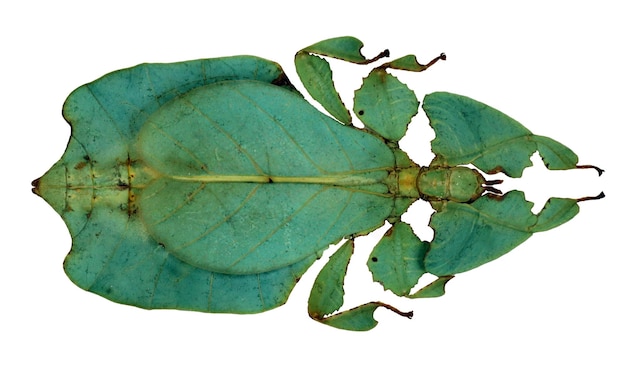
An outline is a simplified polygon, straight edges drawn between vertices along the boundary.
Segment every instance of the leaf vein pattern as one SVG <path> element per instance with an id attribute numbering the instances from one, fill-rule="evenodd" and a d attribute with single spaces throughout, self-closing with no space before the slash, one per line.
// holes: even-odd
<path id="1" fill-rule="evenodd" d="M 261 185 L 262 184 L 258 184 L 252 189 L 240 204 L 237 208 L 236 208 L 229 214 L 215 224 L 207 228 L 203 233 L 199 235 L 195 238 L 177 247 L 170 249 L 171 252 L 176 252 L 181 250 L 191 245 L 205 237 L 225 223 L 227 222 L 241 210 L 250 200 L 254 196 Z M 198 193 L 194 193 L 193 196 L 194 196 Z"/>
<path id="2" fill-rule="evenodd" d="M 200 159 L 188 148 L 181 142 L 162 129 L 158 127 L 151 123 L 151 127 L 156 130 L 160 133 L 165 137 L 166 137 L 179 148 L 186 153 L 199 165 L 202 170 L 208 174 L 213 174 L 209 170 L 207 165 Z"/>
<path id="3" fill-rule="evenodd" d="M 466 249 L 460 249 L 455 252 L 454 256 L 449 254 L 447 255 L 447 259 L 440 262 L 439 266 L 449 265 L 450 262 L 460 261 L 459 260 L 463 255 Z M 466 243 L 471 240 L 471 237 L 474 233 L 479 216 L 477 213 L 476 217 L 471 220 L 471 226 L 465 231 L 464 238 L 464 243 Z M 435 238 L 437 233 L 437 228 L 433 225 L 433 229 L 435 232 Z M 445 249 L 445 245 L 443 243 L 441 248 Z M 467 243 L 462 245 L 467 247 Z"/>
<path id="4" fill-rule="evenodd" d="M 106 263 L 103 264 L 101 268 L 95 276 L 93 282 L 85 289 L 90 291 L 94 284 L 96 284 L 102 276 L 106 269 L 110 266 L 112 259 L 116 254 L 125 241 L 125 236 L 128 232 L 129 228 L 130 220 L 131 219 L 127 218 L 123 231 L 120 235 L 117 243 L 115 244 L 107 258 Z"/>
<path id="5" fill-rule="evenodd" d="M 308 198 L 304 201 L 300 207 L 284 219 L 271 231 L 256 244 L 250 248 L 250 249 L 237 259 L 233 261 L 230 267 L 234 266 L 252 253 L 279 231 L 290 221 L 299 213 L 303 211 L 316 197 L 329 187 L 323 187 Z"/>
<path id="6" fill-rule="evenodd" d="M 159 267 L 154 280 L 154 284 L 151 291 L 150 295 L 149 304 L 149 308 L 152 308 L 152 306 L 156 292 L 160 277 L 164 269 L 169 256 L 169 254 L 165 256 L 165 258 Z"/>
<path id="7" fill-rule="evenodd" d="M 316 245 L 320 246 L 319 245 L 322 240 L 328 236 L 329 231 L 331 231 L 333 227 L 335 227 L 340 220 L 342 215 L 343 215 L 347 207 L 350 203 L 355 193 L 351 192 L 350 192 L 348 198 L 344 199 L 344 203 L 342 207 L 341 207 L 332 223 L 329 226 L 323 234 L 320 234 L 320 236 L 316 242 Z"/>
<path id="8" fill-rule="evenodd" d="M 249 152 L 244 149 L 234 138 L 230 133 L 216 123 L 212 118 L 207 115 L 202 111 L 192 102 L 185 98 L 184 102 L 196 112 L 203 117 L 218 131 L 228 138 L 238 150 L 246 156 L 250 162 L 260 175 L 264 175 L 265 173 L 259 165 L 254 159 Z"/>
<path id="9" fill-rule="evenodd" d="M 183 208 L 183 207 L 191 202 L 195 196 L 205 188 L 207 184 L 205 183 L 201 183 L 193 192 L 193 193 L 186 198 L 181 201 L 178 205 L 167 214 L 163 216 L 163 217 L 152 224 L 151 226 L 155 226 L 167 220 Z"/>
<path id="10" fill-rule="evenodd" d="M 240 95 L 247 100 L 253 105 L 258 108 L 258 110 L 267 116 L 287 137 L 290 141 L 307 160 L 319 171 L 324 174 L 328 174 L 328 170 L 327 170 L 322 167 L 310 157 L 310 156 L 285 128 L 276 118 L 257 104 L 256 101 L 245 95 L 238 90 L 234 89 L 236 93 Z"/>
<path id="11" fill-rule="evenodd" d="M 460 160 L 456 160 L 461 157 L 470 157 L 468 161 L 463 161 L 463 163 L 471 163 L 482 157 L 486 156 L 492 153 L 499 153 L 503 147 L 510 147 L 516 143 L 525 142 L 534 142 L 533 139 L 534 135 L 523 135 L 511 138 L 492 144 L 485 144 L 480 141 L 480 147 L 475 151 L 463 154 L 453 157 L 446 157 L 447 163 L 460 164 Z M 460 149 L 464 147 L 458 139 L 456 139 L 454 148 Z"/>
<path id="12" fill-rule="evenodd" d="M 523 232 L 530 232 L 529 230 L 534 224 L 528 227 L 522 227 L 510 222 L 515 222 L 515 220 L 510 220 L 499 218 L 483 212 L 483 211 L 476 208 L 470 204 L 466 206 L 464 203 L 464 207 L 468 209 L 477 216 L 476 219 L 482 219 L 488 222 L 489 225 L 493 225 L 500 226 L 513 230 Z M 533 216 L 537 216 L 533 214 Z"/>
<path id="13" fill-rule="evenodd" d="M 70 171 L 66 162 L 64 162 L 64 177 L 66 188 L 65 186 L 64 199 L 64 204 L 63 217 L 67 212 L 71 211 L 71 207 L 68 202 L 69 198 L 68 176 Z M 76 137 L 72 135 L 71 138 L 82 148 L 84 152 L 89 158 L 93 158 L 87 150 L 83 143 L 76 138 Z M 90 164 L 90 168 L 92 175 L 91 179 L 92 183 L 92 203 L 91 201 L 92 208 L 90 212 L 93 211 L 93 198 L 95 195 L 95 186 L 93 176 L 93 165 Z M 79 235 L 86 227 L 90 218 L 91 218 L 91 214 L 89 212 L 87 220 L 85 223 L 75 235 Z"/>
<path id="14" fill-rule="evenodd" d="M 96 93 L 92 90 L 91 85 L 92 84 L 87 84 L 86 86 L 89 92 L 92 96 L 96 102 L 105 114 L 113 124 L 120 138 L 121 139 L 126 141 L 121 141 L 127 144 L 128 146 L 127 142 L 128 138 L 120 128 L 120 124 L 116 121 L 98 97 Z"/>
<path id="15" fill-rule="evenodd" d="M 347 150 L 346 150 L 344 145 L 339 140 L 336 134 L 332 129 L 329 122 L 324 121 L 325 126 L 337 145 L 340 147 L 342 153 L 346 159 L 349 165 L 350 170 L 353 171 L 355 170 L 352 160 L 348 154 Z"/>

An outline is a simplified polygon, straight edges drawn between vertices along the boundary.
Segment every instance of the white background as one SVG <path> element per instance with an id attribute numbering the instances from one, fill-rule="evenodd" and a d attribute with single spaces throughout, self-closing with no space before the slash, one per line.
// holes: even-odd
<path id="1" fill-rule="evenodd" d="M 26 1 L 2 6 L 0 27 L 2 42 L 1 74 L 2 236 L 0 263 L 0 370 L 124 371 L 129 370 L 290 370 L 481 371 L 625 370 L 624 239 L 624 65 L 624 24 L 622 8 L 617 1 L 524 1 L 512 6 L 500 1 L 284 1 L 221 1 L 219 6 L 204 1 L 100 1 Z M 61 264 L 72 243 L 63 222 L 45 202 L 30 192 L 30 182 L 44 173 L 63 153 L 70 129 L 59 114 L 65 97 L 75 88 L 113 70 L 145 62 L 166 62 L 241 54 L 257 55 L 279 62 L 299 88 L 292 61 L 296 50 L 325 38 L 352 34 L 365 42 L 364 54 L 371 56 L 388 47 L 395 58 L 412 52 L 424 63 L 444 51 L 449 59 L 420 74 L 394 72 L 422 97 L 430 91 L 445 90 L 471 96 L 507 113 L 538 134 L 553 137 L 577 151 L 582 164 L 592 163 L 608 170 L 600 179 L 590 170 L 546 173 L 541 165 L 527 170 L 521 183 L 508 183 L 505 188 L 520 187 L 539 205 L 550 195 L 577 197 L 606 192 L 606 199 L 582 203 L 580 215 L 562 227 L 535 236 L 504 258 L 454 278 L 443 298 L 403 301 L 382 292 L 364 266 L 374 241 L 359 237 L 348 280 L 346 307 L 372 300 L 383 299 L 404 310 L 413 309 L 416 317 L 409 321 L 382 309 L 377 311 L 378 328 L 366 333 L 338 331 L 309 320 L 305 306 L 312 281 L 327 255 L 302 278 L 286 306 L 263 314 L 248 316 L 206 314 L 177 311 L 148 311 L 116 304 L 75 287 L 65 276 Z M 421 112 L 401 144 L 421 164 L 429 162 L 429 142 L 433 137 Z M 346 102 L 351 106 L 351 94 L 368 70 L 340 62 L 332 64 Z M 405 217 L 425 241 L 433 235 L 427 226 L 430 211 L 427 203 L 417 202 Z"/>

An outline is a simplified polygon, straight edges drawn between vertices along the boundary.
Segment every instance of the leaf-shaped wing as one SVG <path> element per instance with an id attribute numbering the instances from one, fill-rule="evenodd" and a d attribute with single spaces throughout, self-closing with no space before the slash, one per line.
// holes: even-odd
<path id="1" fill-rule="evenodd" d="M 549 138 L 535 135 L 518 122 L 506 115 L 484 104 L 467 97 L 443 92 L 428 94 L 424 100 L 423 107 L 437 136 L 432 142 L 432 149 L 436 156 L 433 165 L 443 165 L 452 166 L 472 163 L 486 173 L 495 173 L 501 171 L 512 177 L 520 177 L 524 168 L 531 165 L 530 157 L 537 149 L 548 169 L 568 169 L 575 168 L 578 161 L 577 156 L 565 146 Z"/>
<path id="2" fill-rule="evenodd" d="M 292 93 L 264 83 L 239 82 L 216 84 L 195 90 L 172 101 L 148 120 L 139 134 L 139 145 L 147 166 L 160 174 L 159 179 L 146 186 L 143 197 L 138 199 L 139 212 L 151 234 L 176 256 L 196 266 L 223 273 L 246 274 L 272 270 L 292 264 L 320 251 L 345 236 L 370 231 L 379 226 L 391 212 L 394 203 L 383 183 L 394 163 L 393 153 L 382 141 L 364 132 L 341 125 Z"/>

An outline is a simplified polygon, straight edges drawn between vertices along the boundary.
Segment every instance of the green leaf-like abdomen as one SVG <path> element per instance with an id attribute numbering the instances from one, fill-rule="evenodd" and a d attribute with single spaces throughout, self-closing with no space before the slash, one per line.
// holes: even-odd
<path id="1" fill-rule="evenodd" d="M 345 127 L 315 110 L 289 87 L 279 66 L 267 60 L 244 56 L 166 64 L 145 64 L 109 74 L 74 91 L 64 105 L 64 116 L 72 127 L 72 135 L 65 154 L 35 185 L 35 189 L 64 219 L 73 238 L 72 249 L 65 261 L 66 274 L 80 287 L 115 301 L 146 308 L 174 308 L 214 312 L 248 313 L 268 310 L 285 302 L 293 286 L 328 243 L 348 234 L 372 229 L 382 223 L 394 204 L 384 185 L 377 183 L 394 163 L 393 153 L 379 139 L 353 128 Z M 260 91 L 252 101 L 233 90 L 218 87 L 224 80 Z M 218 97 L 189 106 L 183 95 L 199 97 L 216 86 Z M 214 175 L 232 177 L 229 182 L 213 182 L 201 178 Z M 250 257 L 233 270 L 234 257 Z M 295 177 L 307 176 L 295 183 L 283 182 Z M 210 235 L 219 225 L 222 229 L 219 236 Z M 270 116 L 264 112 L 283 105 Z M 291 236 L 288 245 L 276 243 Z M 247 180 L 237 179 L 241 175 L 253 177 Z M 296 254 L 282 254 L 293 248 Z M 238 270 L 241 275 L 226 274 Z"/>

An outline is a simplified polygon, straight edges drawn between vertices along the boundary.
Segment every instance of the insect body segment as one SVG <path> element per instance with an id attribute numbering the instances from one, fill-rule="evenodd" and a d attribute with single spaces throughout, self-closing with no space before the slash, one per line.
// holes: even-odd
<path id="1" fill-rule="evenodd" d="M 537 215 L 520 190 L 502 195 L 495 187 L 499 180 L 485 180 L 483 173 L 502 173 L 519 178 L 536 150 L 549 169 L 600 168 L 579 164 L 576 154 L 551 138 L 536 135 L 508 116 L 468 97 L 439 91 L 425 96 L 423 108 L 437 137 L 431 142 L 435 158 L 428 166 L 414 164 L 398 145 L 420 104 L 413 92 L 387 70 L 424 71 L 446 56 L 442 54 L 423 66 L 411 54 L 374 67 L 355 94 L 353 114 L 346 108 L 335 88 L 327 57 L 368 65 L 389 56 L 388 50 L 368 59 L 361 54 L 362 42 L 350 36 L 319 42 L 296 53 L 296 69 L 306 89 L 334 118 L 317 110 L 294 89 L 278 64 L 257 57 L 243 56 L 163 64 L 145 64 L 111 73 L 72 92 L 62 111 L 73 131 L 65 154 L 44 176 L 33 182 L 33 191 L 44 198 L 65 220 L 74 242 L 63 266 L 68 276 L 80 287 L 117 302 L 145 308 L 170 308 L 208 312 L 257 313 L 282 305 L 302 275 L 330 244 L 345 241 L 318 275 L 312 289 L 307 312 L 315 320 L 341 329 L 366 330 L 375 327 L 374 311 L 381 306 L 409 319 L 413 315 L 376 300 L 343 312 L 343 284 L 356 236 L 368 234 L 388 221 L 392 225 L 371 253 L 368 264 L 374 280 L 398 296 L 425 298 L 443 296 L 446 283 L 455 275 L 500 257 L 537 232 L 557 227 L 577 215 L 579 201 L 604 197 L 572 199 L 552 198 Z M 418 198 L 429 202 L 436 211 L 429 222 L 436 234 L 431 242 L 422 241 L 400 217 Z M 415 289 L 417 281 L 427 272 L 437 277 L 431 284 Z M 362 130 L 352 125 L 353 115 L 365 124 Z"/>
<path id="2" fill-rule="evenodd" d="M 416 183 L 422 199 L 427 200 L 443 200 L 457 202 L 470 202 L 475 200 L 483 194 L 487 190 L 484 186 L 486 182 L 483 176 L 476 170 L 465 167 L 445 167 L 439 168 L 436 167 L 423 169 L 418 176 Z"/>

